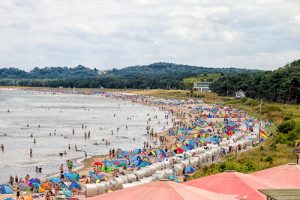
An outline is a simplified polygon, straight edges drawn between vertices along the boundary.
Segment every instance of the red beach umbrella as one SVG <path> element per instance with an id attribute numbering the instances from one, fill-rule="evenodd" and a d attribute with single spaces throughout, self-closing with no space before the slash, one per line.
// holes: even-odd
<path id="1" fill-rule="evenodd" d="M 168 200 L 237 200 L 237 199 L 227 195 L 221 194 L 216 193 L 197 188 L 169 181 L 158 181 L 149 183 L 120 190 L 89 198 L 87 200 L 126 200 L 130 199 L 139 200 L 161 200 L 159 199 Z"/>
<path id="2" fill-rule="evenodd" d="M 250 175 L 252 175 L 257 177 L 266 178 L 273 181 L 277 182 L 284 183 L 288 184 L 294 187 L 300 187 L 300 178 L 299 180 L 300 174 L 300 166 L 295 164 L 286 164 L 288 165 L 284 165 L 267 169 L 255 172 Z"/>
<path id="3" fill-rule="evenodd" d="M 98 166 L 102 166 L 102 162 L 94 162 L 94 165 Z"/>
<path id="4" fill-rule="evenodd" d="M 253 176 L 254 175 L 245 174 L 237 172 L 225 172 L 217 174 L 197 179 L 186 182 L 184 184 L 211 191 L 230 195 L 235 197 L 239 199 L 252 200 L 265 200 L 265 196 L 257 190 L 260 189 L 283 188 L 289 188 L 292 186 L 282 183 L 270 181 L 266 179 Z"/>

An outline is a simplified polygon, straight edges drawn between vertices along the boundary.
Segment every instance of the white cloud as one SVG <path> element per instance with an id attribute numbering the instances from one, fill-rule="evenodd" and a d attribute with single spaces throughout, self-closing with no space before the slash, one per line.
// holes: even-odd
<path id="1" fill-rule="evenodd" d="M 43 0 L 2 0 L 0 4 L 0 67 L 13 66 L 29 70 L 35 66 L 75 66 L 79 64 L 103 69 L 163 61 L 195 65 L 223 67 L 232 66 L 266 69 L 274 69 L 300 57 L 300 22 L 299 18 L 300 4 L 299 0 L 254 0 L 250 1 L 242 0 L 148 0 Z"/>

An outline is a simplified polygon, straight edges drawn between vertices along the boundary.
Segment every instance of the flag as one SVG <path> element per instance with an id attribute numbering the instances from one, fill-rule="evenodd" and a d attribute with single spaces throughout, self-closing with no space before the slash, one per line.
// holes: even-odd
<path id="1" fill-rule="evenodd" d="M 268 137 L 268 136 L 265 130 L 263 129 L 261 129 L 260 132 L 260 141 L 263 141 L 267 139 Z"/>

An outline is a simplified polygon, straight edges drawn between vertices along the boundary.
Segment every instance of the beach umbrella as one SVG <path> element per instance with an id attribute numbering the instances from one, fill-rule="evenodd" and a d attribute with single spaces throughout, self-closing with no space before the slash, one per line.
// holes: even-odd
<path id="1" fill-rule="evenodd" d="M 217 174 L 197 179 L 186 182 L 184 184 L 211 191 L 226 194 L 231 195 L 239 199 L 254 200 L 265 200 L 265 196 L 257 190 L 260 189 L 290 188 L 290 185 L 282 183 L 270 181 L 266 179 L 261 178 L 250 175 L 237 172 L 225 172 Z"/>
<path id="2" fill-rule="evenodd" d="M 94 162 L 94 165 L 98 166 L 102 166 L 102 162 Z"/>
<path id="3" fill-rule="evenodd" d="M 13 191 L 11 187 L 7 184 L 1 184 L 0 187 L 0 194 L 13 194 Z"/>
<path id="4" fill-rule="evenodd" d="M 63 181 L 60 179 L 55 177 L 51 177 L 53 178 L 50 178 L 50 181 L 54 184 L 62 183 Z"/>
<path id="5" fill-rule="evenodd" d="M 284 165 L 267 169 L 255 172 L 250 175 L 252 175 L 257 177 L 266 178 L 270 180 L 291 185 L 295 187 L 300 187 L 300 178 L 299 180 L 300 174 L 300 166 L 295 164 L 286 164 L 288 165 Z"/>
<path id="6" fill-rule="evenodd" d="M 126 200 L 130 199 L 139 200 L 162 199 L 167 200 L 226 200 L 237 200 L 230 196 L 216 193 L 201 189 L 169 181 L 156 181 L 154 182 L 148 183 L 112 192 L 90 198 L 87 199 L 92 200 L 107 200 L 105 199 L 114 200 Z"/>

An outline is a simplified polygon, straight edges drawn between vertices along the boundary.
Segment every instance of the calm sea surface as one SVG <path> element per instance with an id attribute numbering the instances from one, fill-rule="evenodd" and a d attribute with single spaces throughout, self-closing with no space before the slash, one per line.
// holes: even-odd
<path id="1" fill-rule="evenodd" d="M 5 150 L 0 152 L 0 182 L 6 182 L 10 175 L 22 177 L 28 173 L 33 177 L 44 177 L 54 173 L 58 173 L 59 165 L 69 159 L 76 160 L 84 157 L 84 149 L 88 155 L 106 154 L 110 148 L 116 147 L 129 150 L 135 147 L 142 147 L 147 138 L 146 128 L 148 119 L 151 118 L 149 125 L 157 132 L 169 127 L 173 124 L 169 121 L 168 126 L 164 117 L 166 113 L 155 108 L 118 100 L 107 98 L 100 96 L 92 96 L 56 94 L 22 91 L 16 90 L 0 90 L 0 144 L 4 144 Z M 42 167 L 42 173 L 35 173 L 35 166 Z M 106 146 L 101 138 L 107 139 L 112 145 Z M 85 139 L 84 135 L 90 131 L 91 136 L 89 139 Z M 60 157 L 58 153 L 66 151 L 67 155 Z M 28 155 L 31 147 L 33 151 L 33 156 Z M 75 151 L 74 146 L 76 145 L 81 151 Z M 67 149 L 69 144 L 71 145 L 71 150 Z M 102 144 L 98 145 L 93 145 L 97 142 Z M 156 114 L 158 119 L 153 119 Z M 87 127 L 82 129 L 82 124 Z M 76 133 L 73 135 L 73 127 Z M 34 137 L 37 141 L 34 145 Z M 110 133 L 113 129 L 113 135 Z M 127 124 L 128 130 L 125 129 Z"/>

